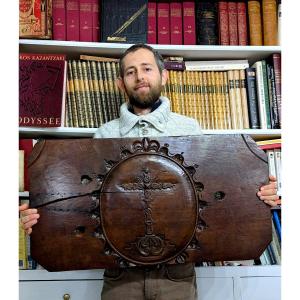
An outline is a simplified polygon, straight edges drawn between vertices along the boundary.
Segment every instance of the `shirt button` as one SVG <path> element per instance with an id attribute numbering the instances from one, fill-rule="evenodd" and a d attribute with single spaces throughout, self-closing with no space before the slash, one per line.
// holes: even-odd
<path id="1" fill-rule="evenodd" d="M 142 129 L 142 134 L 144 135 L 148 134 L 148 130 L 146 129 Z"/>

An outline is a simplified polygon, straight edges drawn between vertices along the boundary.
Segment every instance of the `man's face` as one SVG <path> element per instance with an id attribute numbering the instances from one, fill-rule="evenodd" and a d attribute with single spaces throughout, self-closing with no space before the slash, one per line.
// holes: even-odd
<path id="1" fill-rule="evenodd" d="M 157 100 L 161 94 L 162 89 L 166 82 L 167 75 L 165 69 L 161 75 L 160 73 L 154 57 L 153 53 L 146 49 L 138 49 L 137 51 L 129 53 L 130 54 L 126 55 L 123 61 L 124 71 L 124 75 L 123 79 L 119 83 L 119 87 L 126 92 L 129 99 L 130 104 L 138 108 L 143 109 L 150 108 Z"/>

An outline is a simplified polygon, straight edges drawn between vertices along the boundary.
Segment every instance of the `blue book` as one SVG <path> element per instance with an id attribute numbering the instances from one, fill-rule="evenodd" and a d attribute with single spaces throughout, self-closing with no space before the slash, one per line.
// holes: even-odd
<path id="1" fill-rule="evenodd" d="M 275 210 L 272 211 L 273 218 L 275 225 L 276 230 L 278 234 L 279 239 L 281 242 L 281 225 L 280 220 L 278 214 L 279 213 Z"/>

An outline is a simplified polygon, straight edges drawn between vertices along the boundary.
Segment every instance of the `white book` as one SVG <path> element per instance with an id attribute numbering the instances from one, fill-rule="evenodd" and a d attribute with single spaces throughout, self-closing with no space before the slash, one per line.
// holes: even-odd
<path id="1" fill-rule="evenodd" d="M 221 60 L 219 61 L 185 61 L 185 66 L 187 71 L 221 71 L 234 70 L 238 70 L 245 69 L 249 67 L 249 63 L 248 60 Z"/>
<path id="2" fill-rule="evenodd" d="M 272 149 L 273 150 L 268 150 L 266 151 L 268 159 L 269 171 L 269 175 L 275 176 L 276 178 L 276 174 L 275 157 L 274 150 Z"/>
<path id="3" fill-rule="evenodd" d="M 280 197 L 281 196 L 282 188 L 282 178 L 281 161 L 281 149 L 274 149 L 275 163 L 276 168 L 277 186 L 277 193 Z"/>
<path id="4" fill-rule="evenodd" d="M 263 70 L 262 61 L 258 61 L 254 63 L 252 67 L 254 67 L 256 71 L 256 79 L 257 95 L 258 101 L 259 117 L 261 129 L 267 129 L 267 118 L 266 107 L 265 103 L 266 99 L 264 87 L 263 74 Z"/>

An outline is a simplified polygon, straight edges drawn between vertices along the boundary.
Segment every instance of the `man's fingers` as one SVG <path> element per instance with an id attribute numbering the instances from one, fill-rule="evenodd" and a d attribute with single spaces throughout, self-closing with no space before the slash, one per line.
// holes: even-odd
<path id="1" fill-rule="evenodd" d="M 21 217 L 21 221 L 24 225 L 25 224 L 33 220 L 37 220 L 40 216 L 39 214 L 31 214 L 27 215 Z"/>
<path id="2" fill-rule="evenodd" d="M 38 210 L 37 212 L 37 209 L 27 209 L 21 212 L 21 216 L 22 218 L 29 215 L 37 214 Z"/>
<path id="3" fill-rule="evenodd" d="M 34 225 L 37 223 L 37 219 L 34 219 L 25 223 L 22 223 L 22 227 L 24 230 L 28 230 L 29 229 Z"/>
<path id="4" fill-rule="evenodd" d="M 23 204 L 19 206 L 19 210 L 20 212 L 29 208 L 29 205 L 26 203 Z"/>
<path id="5" fill-rule="evenodd" d="M 260 199 L 264 201 L 266 200 L 269 201 L 275 201 L 279 200 L 279 196 L 277 195 L 271 195 L 267 196 L 261 196 Z"/>
<path id="6" fill-rule="evenodd" d="M 32 233 L 32 228 L 28 228 L 30 229 L 26 229 L 25 232 L 28 236 L 29 235 Z"/>
<path id="7" fill-rule="evenodd" d="M 269 180 L 273 182 L 278 180 L 277 179 L 275 176 L 271 175 L 269 176 Z"/>
<path id="8" fill-rule="evenodd" d="M 273 207 L 277 206 L 277 205 L 281 204 L 281 200 L 279 199 L 277 200 L 263 200 L 264 202 L 265 203 Z"/>
<path id="9" fill-rule="evenodd" d="M 262 191 L 260 191 L 256 194 L 260 197 L 273 195 L 273 196 L 277 194 L 277 189 L 273 187 L 272 189 L 270 188 L 271 189 L 266 189 Z"/>

